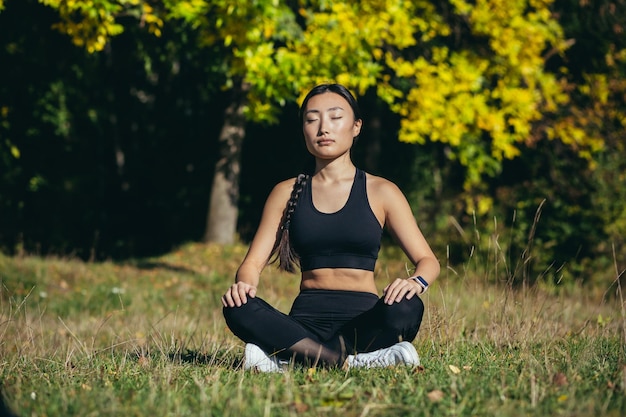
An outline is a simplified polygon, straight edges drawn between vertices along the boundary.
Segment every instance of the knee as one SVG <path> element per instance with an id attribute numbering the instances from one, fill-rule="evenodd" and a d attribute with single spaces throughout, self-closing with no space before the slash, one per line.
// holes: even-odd
<path id="1" fill-rule="evenodd" d="M 389 306 L 392 311 L 394 315 L 398 315 L 402 316 L 413 317 L 422 316 L 424 311 L 424 305 L 422 300 L 417 296 L 415 296 L 410 299 L 403 299 L 401 302 L 395 303 Z"/>
<path id="2" fill-rule="evenodd" d="M 419 328 L 421 323 L 424 311 L 424 305 L 422 300 L 419 297 L 415 296 L 410 299 L 403 299 L 402 301 L 387 306 L 385 317 L 388 325 L 399 330 L 410 328 L 411 329 Z"/>
<path id="3" fill-rule="evenodd" d="M 246 318 L 253 317 L 255 311 L 259 309 L 259 305 L 262 301 L 261 299 L 254 297 L 256 298 L 249 298 L 247 303 L 240 305 L 242 306 L 228 307 L 223 307 L 223 315 L 230 328 L 234 323 L 239 323 L 245 320 Z"/>
<path id="4" fill-rule="evenodd" d="M 417 316 L 421 319 L 423 315 L 424 311 L 424 304 L 422 300 L 419 296 L 413 296 L 410 300 L 406 300 L 406 305 L 407 313 L 411 315 Z"/>

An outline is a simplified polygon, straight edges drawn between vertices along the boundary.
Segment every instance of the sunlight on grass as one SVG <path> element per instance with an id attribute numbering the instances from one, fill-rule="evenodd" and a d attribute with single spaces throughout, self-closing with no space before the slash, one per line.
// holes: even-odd
<path id="1" fill-rule="evenodd" d="M 465 416 L 570 415 L 625 415 L 626 366 L 624 306 L 617 273 L 600 286 L 540 281 L 532 285 L 514 285 L 509 278 L 513 268 L 492 243 L 483 252 L 475 247 L 469 261 L 458 269 L 446 264 L 441 276 L 424 297 L 426 309 L 422 328 L 415 342 L 423 367 L 349 371 L 295 368 L 282 375 L 253 374 L 241 370 L 242 345 L 224 325 L 219 297 L 231 281 L 246 249 L 242 244 L 224 247 L 191 243 L 161 257 L 123 263 L 86 263 L 73 259 L 26 257 L 10 258 L 0 254 L 0 375 L 9 406 L 20 415 L 78 416 L 95 415 L 173 416 L 194 415 L 237 416 L 245 415 L 288 416 L 461 415 Z M 267 268 L 258 294 L 286 312 L 299 287 L 298 277 Z M 391 252 L 383 253 L 376 272 L 379 289 L 396 276 L 407 276 L 406 262 Z"/>

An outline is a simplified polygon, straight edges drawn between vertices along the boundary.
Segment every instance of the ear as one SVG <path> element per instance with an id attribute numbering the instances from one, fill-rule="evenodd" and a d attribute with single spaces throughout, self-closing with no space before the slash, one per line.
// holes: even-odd
<path id="1" fill-rule="evenodd" d="M 362 119 L 356 119 L 353 126 L 353 138 L 355 138 L 360 135 L 362 124 Z"/>

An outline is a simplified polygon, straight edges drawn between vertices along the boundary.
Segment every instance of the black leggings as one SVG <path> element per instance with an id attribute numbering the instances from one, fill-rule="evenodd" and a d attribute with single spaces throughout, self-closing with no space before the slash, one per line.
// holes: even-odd
<path id="1" fill-rule="evenodd" d="M 417 296 L 388 305 L 374 294 L 362 292 L 329 290 L 303 290 L 294 301 L 289 315 L 282 313 L 258 297 L 248 298 L 248 302 L 239 307 L 225 307 L 223 311 L 227 324 L 233 333 L 245 342 L 256 344 L 265 351 L 286 359 L 293 357 L 295 350 L 289 350 L 299 342 L 306 339 L 338 353 L 342 359 L 348 354 L 359 352 L 367 352 L 388 347 L 402 340 L 413 341 L 419 329 L 424 311 L 423 301 Z"/>

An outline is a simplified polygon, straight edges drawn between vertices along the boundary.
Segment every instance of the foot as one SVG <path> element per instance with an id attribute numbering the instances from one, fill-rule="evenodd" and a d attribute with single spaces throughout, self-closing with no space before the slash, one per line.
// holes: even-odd
<path id="1" fill-rule="evenodd" d="M 396 344 L 390 347 L 370 352 L 353 355 L 349 355 L 346 360 L 346 364 L 347 368 L 378 368 L 399 365 L 417 366 L 421 363 L 419 357 L 414 347 L 410 342 L 405 341 Z"/>
<path id="2" fill-rule="evenodd" d="M 245 345 L 244 370 L 252 370 L 265 373 L 268 372 L 283 372 L 283 368 L 278 358 L 274 356 L 270 356 L 262 350 L 259 346 L 249 343 Z"/>

